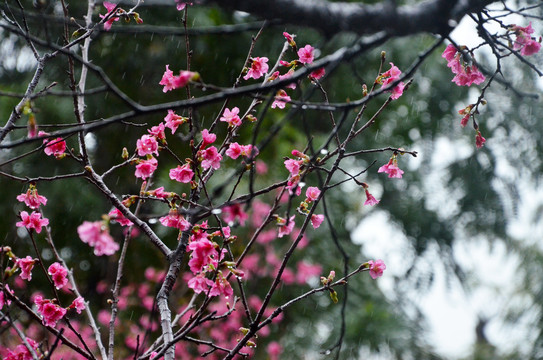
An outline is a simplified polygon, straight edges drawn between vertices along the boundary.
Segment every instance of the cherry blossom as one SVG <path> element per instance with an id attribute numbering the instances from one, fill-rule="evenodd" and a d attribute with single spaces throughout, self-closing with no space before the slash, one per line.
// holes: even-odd
<path id="1" fill-rule="evenodd" d="M 163 226 L 176 228 L 182 231 L 186 231 L 190 228 L 190 224 L 182 215 L 178 213 L 177 209 L 173 209 L 169 211 L 168 215 L 160 218 L 159 220 L 160 222 Z"/>
<path id="2" fill-rule="evenodd" d="M 137 141 L 137 147 L 138 155 L 140 156 L 144 156 L 148 154 L 154 154 L 158 156 L 158 143 L 155 137 L 148 135 L 144 135 L 139 139 Z"/>
<path id="3" fill-rule="evenodd" d="M 306 198 L 307 196 L 306 202 L 311 202 L 317 200 L 321 192 L 318 187 L 308 187 L 306 191 Z"/>
<path id="4" fill-rule="evenodd" d="M 478 69 L 475 64 L 468 64 L 464 61 L 464 57 L 461 51 L 459 51 L 453 44 L 449 44 L 441 55 L 448 61 L 447 65 L 455 75 L 452 81 L 459 86 L 470 86 L 474 83 L 478 85 L 485 81 L 485 77 Z"/>
<path id="5" fill-rule="evenodd" d="M 18 201 L 23 202 L 29 207 L 32 209 L 37 209 L 40 205 L 41 204 L 46 205 L 48 199 L 44 196 L 39 195 L 37 190 L 35 186 L 30 184 L 29 188 L 26 193 L 18 195 L 17 198 Z"/>
<path id="6" fill-rule="evenodd" d="M 312 46 L 308 45 L 303 46 L 305 47 L 299 49 L 297 53 L 299 57 L 299 61 L 303 64 L 309 64 L 313 62 L 314 58 L 314 50 L 315 50 Z"/>
<path id="7" fill-rule="evenodd" d="M 325 74 L 325 68 L 320 68 L 314 71 L 309 75 L 310 79 L 318 80 L 322 78 Z"/>
<path id="8" fill-rule="evenodd" d="M 144 160 L 139 160 L 137 165 L 136 166 L 135 176 L 139 178 L 146 179 L 152 176 L 158 165 L 158 161 L 155 158 L 151 157 L 150 159 Z"/>
<path id="9" fill-rule="evenodd" d="M 193 291 L 197 294 L 204 292 L 205 294 L 214 284 L 214 282 L 210 279 L 206 278 L 204 274 L 200 274 L 193 277 L 189 280 L 187 284 L 189 288 L 193 289 Z"/>
<path id="10" fill-rule="evenodd" d="M 211 146 L 206 149 L 200 151 L 200 152 L 202 159 L 201 165 L 203 169 L 208 169 L 211 167 L 216 170 L 220 168 L 220 162 L 222 159 L 222 157 L 218 152 L 215 146 Z"/>
<path id="11" fill-rule="evenodd" d="M 278 227 L 278 237 L 281 238 L 286 235 L 288 235 L 292 232 L 295 225 L 295 215 L 292 215 L 289 219 L 287 224 L 287 220 L 283 218 L 278 217 L 277 221 Z"/>
<path id="12" fill-rule="evenodd" d="M 384 173 L 388 174 L 389 179 L 390 178 L 402 178 L 402 174 L 405 172 L 399 168 L 397 163 L 397 159 L 396 155 L 393 155 L 387 164 L 386 164 L 382 166 L 378 169 L 378 173 L 384 172 Z"/>
<path id="13" fill-rule="evenodd" d="M 7 350 L 7 354 L 5 354 L 4 360 L 32 360 L 34 359 L 33 355 L 24 343 L 16 346 L 15 351 Z M 39 343 L 30 338 L 26 335 L 26 341 L 30 346 L 34 352 L 37 352 L 38 350 Z M 37 357 L 40 358 L 40 356 Z"/>
<path id="14" fill-rule="evenodd" d="M 221 271 L 218 271 L 217 277 L 216 278 L 214 284 L 209 293 L 209 296 L 215 296 L 222 295 L 226 298 L 230 298 L 233 294 L 233 290 L 230 284 L 227 279 L 223 276 Z"/>
<path id="15" fill-rule="evenodd" d="M 61 265 L 60 263 L 56 262 L 52 264 L 51 264 L 49 268 L 48 269 L 48 274 L 50 275 L 53 282 L 56 288 L 59 289 L 63 288 L 67 283 L 68 281 L 67 274 L 68 276 L 68 270 Z"/>
<path id="16" fill-rule="evenodd" d="M 165 140 L 165 125 L 162 123 L 158 124 L 160 125 L 154 126 L 152 128 L 147 130 L 149 134 L 154 136 L 157 140 L 161 140 L 161 141 Z"/>
<path id="17" fill-rule="evenodd" d="M 479 130 L 477 130 L 476 137 L 476 147 L 479 149 L 483 147 L 486 140 L 481 134 Z"/>
<path id="18" fill-rule="evenodd" d="M 235 107 L 231 110 L 227 108 L 226 107 L 221 118 L 220 117 L 220 121 L 226 122 L 231 126 L 237 126 L 241 125 L 242 121 L 238 115 L 240 111 L 238 107 Z"/>
<path id="19" fill-rule="evenodd" d="M 296 35 L 292 34 L 287 33 L 289 32 L 283 32 L 283 35 L 289 44 L 290 46 L 295 47 L 296 45 L 295 40 L 294 42 L 294 37 L 296 37 Z"/>
<path id="20" fill-rule="evenodd" d="M 35 229 L 37 233 L 41 232 L 43 226 L 47 226 L 49 224 L 49 220 L 46 218 L 41 219 L 41 213 L 33 211 L 30 215 L 25 211 L 21 211 L 20 216 L 22 221 L 16 223 L 16 227 L 25 227 L 28 229 Z"/>
<path id="21" fill-rule="evenodd" d="M 67 311 L 63 308 L 56 304 L 52 302 L 52 300 L 43 299 L 42 296 L 39 295 L 34 298 L 34 303 L 36 304 L 38 313 L 42 316 L 42 321 L 45 326 L 55 327 L 57 322 L 64 317 Z"/>
<path id="22" fill-rule="evenodd" d="M 176 6 L 177 10 L 181 11 L 184 10 L 187 5 L 191 6 L 192 4 L 193 6 L 193 2 L 188 1 L 176 0 Z"/>
<path id="23" fill-rule="evenodd" d="M 513 45 L 514 50 L 520 50 L 521 55 L 525 56 L 529 56 L 539 52 L 541 48 L 541 44 L 537 41 L 531 36 L 534 32 L 534 30 L 531 26 L 531 21 L 527 27 L 521 27 L 516 25 L 512 26 L 512 30 L 516 33 L 516 38 Z"/>
<path id="24" fill-rule="evenodd" d="M 379 199 L 378 201 L 366 188 L 365 190 L 366 200 L 364 203 L 364 205 L 373 206 L 379 203 Z"/>
<path id="25" fill-rule="evenodd" d="M 165 93 L 171 90 L 184 87 L 192 80 L 196 80 L 199 78 L 199 74 L 197 73 L 184 70 L 180 72 L 179 76 L 174 76 L 172 71 L 169 69 L 169 65 L 166 65 L 166 69 L 161 80 L 158 85 L 164 85 L 163 92 Z"/>
<path id="26" fill-rule="evenodd" d="M 35 263 L 35 258 L 34 260 L 31 256 L 27 256 L 24 258 L 18 258 L 16 261 L 16 265 L 20 268 L 21 272 L 20 277 L 24 280 L 31 281 L 32 277 L 32 273 L 31 272 Z"/>
<path id="27" fill-rule="evenodd" d="M 383 272 L 386 268 L 386 266 L 382 259 L 381 261 L 380 259 L 378 260 L 371 260 L 367 262 L 369 270 L 370 276 L 374 279 L 375 279 L 382 276 Z"/>
<path id="28" fill-rule="evenodd" d="M 320 227 L 320 226 L 324 220 L 324 215 L 320 214 L 319 215 L 313 214 L 311 217 L 311 223 L 313 227 L 314 228 L 316 229 Z"/>
<path id="29" fill-rule="evenodd" d="M 187 163 L 182 166 L 178 165 L 175 169 L 170 169 L 169 174 L 170 179 L 175 180 L 182 183 L 189 183 L 192 179 L 194 175 L 194 173 L 190 167 L 190 164 Z"/>
<path id="30" fill-rule="evenodd" d="M 84 299 L 80 296 L 78 296 L 72 303 L 69 307 L 70 308 L 75 308 L 78 314 L 81 314 L 82 311 L 85 310 L 86 307 Z"/>
<path id="31" fill-rule="evenodd" d="M 133 225 L 132 221 L 131 221 L 125 217 L 119 209 L 115 208 L 108 213 L 108 214 L 112 220 L 116 221 L 118 223 L 122 226 L 131 226 Z"/>
<path id="32" fill-rule="evenodd" d="M 115 10 L 116 4 L 111 3 L 104 0 L 103 4 L 107 11 L 108 12 L 104 15 L 100 14 L 99 15 L 101 19 L 105 19 L 107 17 Z M 119 17 L 115 15 L 114 15 L 104 23 L 104 30 L 108 31 L 111 29 L 113 22 L 119 21 Z"/>
<path id="33" fill-rule="evenodd" d="M 119 248 L 119 246 L 113 239 L 106 228 L 101 221 L 92 222 L 84 221 L 77 229 L 78 234 L 82 242 L 86 243 L 90 246 L 94 248 L 94 254 L 97 256 L 114 254 Z"/>
<path id="34" fill-rule="evenodd" d="M 291 100 L 290 96 L 287 94 L 285 90 L 281 89 L 276 93 L 275 99 L 271 106 L 273 108 L 277 108 L 284 109 L 287 102 L 290 102 Z"/>
<path id="35" fill-rule="evenodd" d="M 247 80 L 250 78 L 257 79 L 261 77 L 266 74 L 269 68 L 268 63 L 267 65 L 268 59 L 267 57 L 254 57 L 256 58 L 252 58 L 251 66 L 247 73 L 243 78 Z"/>
<path id="36" fill-rule="evenodd" d="M 66 150 L 66 143 L 61 137 L 50 140 L 45 139 L 42 143 L 46 144 L 44 151 L 46 155 L 51 156 L 52 154 L 55 158 L 60 159 L 63 157 Z M 41 131 L 38 133 L 38 137 L 50 135 L 48 133 Z"/>
<path id="37" fill-rule="evenodd" d="M 9 285 L 4 283 L 4 287 L 3 290 L 0 290 L 0 309 L 1 311 L 5 304 L 9 306 L 11 303 L 11 301 L 5 293 L 6 292 L 13 295 L 14 293 L 14 291 L 10 289 Z"/>
<path id="38" fill-rule="evenodd" d="M 222 208 L 222 212 L 223 218 L 226 223 L 233 223 L 237 220 L 240 224 L 240 225 L 244 226 L 245 222 L 248 218 L 249 217 L 247 213 L 243 210 L 241 204 L 234 204 L 232 205 L 226 206 Z"/>
<path id="39" fill-rule="evenodd" d="M 202 148 L 205 148 L 206 146 L 211 144 L 216 141 L 216 136 L 214 133 L 210 133 L 207 129 L 203 129 L 201 135 L 202 133 Z"/>
<path id="40" fill-rule="evenodd" d="M 377 82 L 381 84 L 383 88 L 387 88 L 392 83 L 397 81 L 400 77 L 402 73 L 397 66 L 390 62 L 391 68 L 387 71 L 382 74 L 377 78 Z M 391 89 L 387 89 L 386 91 L 391 92 L 391 99 L 395 100 L 399 98 L 403 93 L 405 86 L 404 82 L 401 82 Z"/>

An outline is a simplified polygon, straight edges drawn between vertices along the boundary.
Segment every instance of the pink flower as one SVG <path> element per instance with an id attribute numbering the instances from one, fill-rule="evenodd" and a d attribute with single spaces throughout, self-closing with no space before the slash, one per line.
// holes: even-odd
<path id="1" fill-rule="evenodd" d="M 45 326 L 55 327 L 57 322 L 65 316 L 67 310 L 63 308 L 58 305 L 53 303 L 49 299 L 41 305 L 41 311 L 38 304 L 38 311 L 42 316 L 42 321 Z"/>
<path id="2" fill-rule="evenodd" d="M 481 134 L 479 130 L 477 130 L 476 137 L 476 146 L 478 149 L 482 148 L 486 140 Z"/>
<path id="3" fill-rule="evenodd" d="M 106 1 L 104 1 L 103 4 L 107 11 L 106 15 L 99 14 L 100 18 L 103 19 L 110 15 L 113 10 L 114 10 L 116 6 L 117 5 Z M 104 23 L 104 30 L 108 31 L 111 29 L 113 22 L 118 21 L 119 21 L 119 17 L 114 15 L 108 20 Z"/>
<path id="4" fill-rule="evenodd" d="M 239 107 L 234 107 L 232 110 L 225 108 L 223 115 L 220 119 L 220 121 L 226 122 L 231 126 L 237 126 L 241 125 L 242 121 L 238 115 L 239 111 Z"/>
<path id="5" fill-rule="evenodd" d="M 299 49 L 297 53 L 299 57 L 299 61 L 303 64 L 309 64 L 313 62 L 314 58 L 314 49 L 311 45 L 306 45 L 306 46 L 300 49 Z"/>
<path id="6" fill-rule="evenodd" d="M 472 105 L 468 105 L 468 106 L 464 108 L 459 110 L 458 112 L 460 115 L 464 115 L 461 121 L 461 126 L 464 127 L 467 125 L 467 121 L 468 122 L 471 115 Z"/>
<path id="7" fill-rule="evenodd" d="M 49 220 L 46 218 L 41 219 L 41 213 L 33 211 L 30 215 L 25 211 L 21 211 L 20 216 L 22 221 L 16 223 L 16 226 L 21 227 L 25 227 L 28 229 L 35 229 L 37 233 L 41 232 L 43 226 L 47 226 L 49 224 Z"/>
<path id="8" fill-rule="evenodd" d="M 68 276 L 68 270 L 61 265 L 60 263 L 56 262 L 55 261 L 48 269 L 48 273 L 51 277 L 56 288 L 59 289 L 63 288 L 67 283 L 68 281 L 67 274 Z"/>
<path id="9" fill-rule="evenodd" d="M 226 155 L 233 159 L 237 159 L 240 156 L 251 156 L 253 149 L 257 150 L 258 149 L 250 144 L 248 145 L 241 145 L 236 142 L 229 144 L 229 149 L 226 150 Z M 259 151 L 256 151 L 255 157 L 258 152 Z"/>
<path id="10" fill-rule="evenodd" d="M 165 123 L 165 127 L 170 128 L 172 133 L 173 134 L 174 134 L 178 127 L 180 125 L 184 124 L 188 119 L 184 117 L 178 115 L 172 110 L 168 110 L 168 114 L 164 119 Z"/>
<path id="11" fill-rule="evenodd" d="M 254 57 L 256 58 L 252 58 L 251 67 L 243 78 L 247 80 L 250 78 L 257 79 L 265 75 L 269 68 L 268 63 L 267 65 L 268 59 L 267 57 Z"/>
<path id="12" fill-rule="evenodd" d="M 193 2 L 189 2 L 180 0 L 176 0 L 176 6 L 177 10 L 181 11 L 184 10 L 187 5 L 193 5 Z"/>
<path id="13" fill-rule="evenodd" d="M 81 314 L 82 311 L 85 310 L 86 307 L 84 299 L 80 296 L 76 298 L 69 307 L 70 308 L 75 308 L 78 314 Z"/>
<path id="14" fill-rule="evenodd" d="M 202 133 L 202 148 L 204 148 L 208 145 L 211 144 L 216 141 L 216 136 L 214 133 L 210 133 L 207 129 L 203 129 L 201 135 Z"/>
<path id="15" fill-rule="evenodd" d="M 479 71 L 475 65 L 470 66 L 465 66 L 462 71 L 457 74 L 452 81 L 459 86 L 470 86 L 474 83 L 478 85 L 485 81 L 485 76 Z"/>
<path id="16" fill-rule="evenodd" d="M 320 214 L 319 215 L 313 214 L 311 217 L 311 221 L 312 225 L 315 229 L 319 228 L 322 223 L 324 219 L 324 215 Z"/>
<path id="17" fill-rule="evenodd" d="M 282 218 L 278 218 L 277 223 L 278 221 L 278 237 L 281 238 L 286 235 L 288 235 L 292 232 L 295 225 L 295 215 L 293 215 L 289 218 L 288 225 L 286 220 Z"/>
<path id="18" fill-rule="evenodd" d="M 168 91 L 183 87 L 187 85 L 190 81 L 198 78 L 199 74 L 194 72 L 186 71 L 180 71 L 180 76 L 174 76 L 172 71 L 169 69 L 169 65 L 166 65 L 166 69 L 161 80 L 158 85 L 164 85 L 163 92 L 165 93 Z"/>
<path id="19" fill-rule="evenodd" d="M 285 90 L 282 89 L 277 92 L 275 99 L 271 106 L 272 108 L 276 108 L 277 107 L 281 109 L 285 109 L 286 102 L 290 102 L 291 100 L 290 96 L 287 94 Z"/>
<path id="20" fill-rule="evenodd" d="M 222 210 L 223 220 L 227 223 L 233 223 L 237 220 L 242 226 L 244 225 L 249 216 L 248 215 L 245 211 L 243 211 L 241 204 L 234 204 L 232 205 L 226 206 L 222 208 Z"/>
<path id="21" fill-rule="evenodd" d="M 49 156 L 53 155 L 55 158 L 59 159 L 63 157 L 66 149 L 66 143 L 61 137 L 51 140 L 46 140 L 48 139 L 43 140 L 43 143 L 47 145 L 46 146 L 44 150 L 45 154 Z M 38 134 L 39 137 L 49 135 L 48 133 L 41 131 Z"/>
<path id="22" fill-rule="evenodd" d="M 118 223 L 122 226 L 132 226 L 133 224 L 131 221 L 124 216 L 119 209 L 115 208 L 108 213 L 108 214 L 112 220 L 116 221 Z"/>
<path id="23" fill-rule="evenodd" d="M 169 68 L 169 64 L 168 64 L 161 80 L 158 85 L 162 85 L 164 86 L 163 91 L 165 94 L 168 90 L 169 91 L 174 89 L 174 77 L 173 73 Z"/>
<path id="24" fill-rule="evenodd" d="M 284 161 L 284 164 L 287 170 L 290 172 L 291 176 L 294 176 L 299 174 L 300 170 L 300 166 L 302 165 L 302 161 L 300 160 L 289 159 Z"/>
<path id="25" fill-rule="evenodd" d="M 463 59 L 464 59 L 462 52 L 457 49 L 453 44 L 449 44 L 441 56 L 447 60 L 447 65 L 455 75 L 452 81 L 459 86 L 470 86 L 474 83 L 476 84 L 480 84 L 485 81 L 485 77 L 477 68 L 474 64 L 472 65 L 466 64 Z"/>
<path id="26" fill-rule="evenodd" d="M 308 76 L 312 79 L 318 80 L 322 78 L 325 74 L 325 68 L 320 68 L 312 72 L 310 72 L 312 73 Z"/>
<path id="27" fill-rule="evenodd" d="M 158 143 L 155 137 L 148 135 L 144 135 L 139 139 L 137 141 L 137 145 L 138 155 L 140 156 L 144 156 L 148 154 L 154 154 L 158 156 Z"/>
<path id="28" fill-rule="evenodd" d="M 189 183 L 192 179 L 194 175 L 194 173 L 191 169 L 189 164 L 187 163 L 182 166 L 178 165 L 175 169 L 170 169 L 169 174 L 170 179 L 175 180 L 179 182 L 185 183 Z"/>
<path id="29" fill-rule="evenodd" d="M 177 209 L 171 209 L 168 214 L 168 215 L 160 218 L 159 220 L 160 222 L 163 226 L 176 228 L 182 231 L 186 231 L 190 228 L 190 224 L 182 215 L 178 213 Z"/>
<path id="30" fill-rule="evenodd" d="M 371 278 L 375 279 L 382 276 L 383 272 L 386 268 L 386 266 L 382 259 L 381 261 L 379 258 L 379 260 L 375 260 L 375 261 L 371 260 L 367 262 Z"/>
<path id="31" fill-rule="evenodd" d="M 235 160 L 236 159 L 240 156 L 242 155 L 243 149 L 237 142 L 235 142 L 230 144 L 228 149 L 225 151 L 226 155 Z"/>
<path id="32" fill-rule="evenodd" d="M 379 200 L 378 200 L 366 189 L 365 188 L 366 200 L 364 203 L 364 205 L 374 206 L 375 205 L 379 203 Z"/>
<path id="33" fill-rule="evenodd" d="M 17 198 L 18 201 L 23 202 L 29 207 L 32 209 L 37 209 L 40 205 L 41 204 L 46 205 L 47 201 L 47 198 L 38 194 L 38 192 L 35 186 L 34 185 L 30 185 L 30 186 L 26 193 L 18 195 Z"/>
<path id="34" fill-rule="evenodd" d="M 161 140 L 165 140 L 165 135 L 164 130 L 165 132 L 165 127 L 163 123 L 161 123 L 156 126 L 154 126 L 150 129 L 147 130 L 149 134 L 155 137 L 156 139 Z"/>
<path id="35" fill-rule="evenodd" d="M 215 247 L 215 244 L 206 238 L 198 241 L 193 241 L 188 245 L 188 249 L 192 251 L 191 258 L 188 263 L 190 269 L 195 275 L 203 270 L 203 268 L 212 263 L 214 259 L 218 259 L 218 253 Z"/>
<path id="36" fill-rule="evenodd" d="M 149 195 L 154 197 L 159 198 L 165 199 L 172 196 L 172 193 L 170 192 L 166 192 L 164 191 L 164 187 L 159 187 L 159 188 L 152 190 L 149 191 Z"/>
<path id="37" fill-rule="evenodd" d="M 537 41 L 530 35 L 534 33 L 534 30 L 531 26 L 531 21 L 527 27 L 522 27 L 515 25 L 511 28 L 516 34 L 516 38 L 514 42 L 513 49 L 516 50 L 520 50 L 521 55 L 526 56 L 532 55 L 540 51 L 542 45 Z"/>
<path id="38" fill-rule="evenodd" d="M 283 32 L 283 35 L 289 44 L 290 46 L 295 47 L 296 45 L 295 40 L 294 42 L 294 37 L 296 37 L 296 35 L 290 34 L 287 32 Z"/>
<path id="39" fill-rule="evenodd" d="M 35 263 L 35 261 L 32 257 L 28 256 L 24 257 L 26 258 L 18 258 L 16 261 L 16 265 L 21 269 L 21 273 L 20 275 L 21 279 L 28 280 L 26 281 L 31 281 L 32 277 L 32 273 L 31 272 Z"/>
<path id="40" fill-rule="evenodd" d="M 96 256 L 107 255 L 112 255 L 119 249 L 119 245 L 113 240 L 106 227 L 102 227 L 102 222 L 100 221 L 92 222 L 84 221 L 77 229 L 78 234 L 82 242 L 86 243 L 90 246 L 94 248 L 94 253 Z"/>
<path id="41" fill-rule="evenodd" d="M 227 299 L 233 295 L 233 290 L 230 284 L 227 279 L 223 276 L 221 271 L 219 271 L 215 280 L 214 284 L 209 293 L 209 296 L 215 296 L 222 295 Z"/>
<path id="42" fill-rule="evenodd" d="M 0 309 L 1 311 L 5 304 L 9 306 L 11 303 L 11 301 L 5 293 L 6 292 L 12 295 L 14 294 L 14 291 L 10 289 L 9 285 L 4 283 L 4 287 L 3 291 L 0 291 Z"/>
<path id="43" fill-rule="evenodd" d="M 308 187 L 306 191 L 306 198 L 307 196 L 306 202 L 309 202 L 317 200 L 321 192 L 318 187 Z"/>
<path id="44" fill-rule="evenodd" d="M 220 168 L 220 161 L 222 160 L 222 156 L 217 151 L 216 147 L 212 146 L 204 150 L 201 150 L 200 153 L 202 157 L 203 161 L 202 159 L 201 165 L 203 169 L 208 169 L 211 167 L 216 170 Z"/>
<path id="45" fill-rule="evenodd" d="M 393 155 L 387 164 L 386 164 L 382 166 L 378 169 L 378 173 L 384 172 L 390 176 L 387 177 L 392 178 L 402 178 L 402 174 L 405 172 L 399 168 L 397 164 L 397 160 L 395 155 Z"/>
<path id="46" fill-rule="evenodd" d="M 397 67 L 391 62 L 391 68 L 387 71 L 379 76 L 377 80 L 381 84 L 384 89 L 390 84 L 398 80 L 401 76 L 401 72 L 398 67 Z M 403 93 L 405 86 L 404 82 L 399 82 L 394 88 L 387 90 L 387 91 L 392 93 L 391 98 L 394 100 L 399 98 Z"/>
<path id="47" fill-rule="evenodd" d="M 204 292 L 205 294 L 214 284 L 214 282 L 210 279 L 206 278 L 204 274 L 199 274 L 199 275 L 192 277 L 188 282 L 188 287 L 192 289 L 197 294 Z"/>
<path id="48" fill-rule="evenodd" d="M 158 165 L 158 161 L 155 158 L 151 157 L 150 159 L 146 160 L 139 160 L 137 165 L 136 166 L 135 176 L 144 180 L 152 176 Z"/>

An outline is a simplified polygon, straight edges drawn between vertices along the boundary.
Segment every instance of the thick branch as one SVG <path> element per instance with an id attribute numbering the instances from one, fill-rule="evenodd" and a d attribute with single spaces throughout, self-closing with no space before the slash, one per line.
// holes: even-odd
<path id="1" fill-rule="evenodd" d="M 214 3 L 227 9 L 244 11 L 265 19 L 278 19 L 286 23 L 316 28 L 330 35 L 340 32 L 353 32 L 359 34 L 374 34 L 381 31 L 385 31 L 392 35 L 399 36 L 404 36 L 422 32 L 446 34 L 452 30 L 450 20 L 458 21 L 467 13 L 477 11 L 496 0 L 430 0 L 411 5 L 396 7 L 393 1 L 384 1 L 371 5 L 362 3 L 332 2 L 320 0 L 205 0 L 204 3 L 209 4 Z"/>

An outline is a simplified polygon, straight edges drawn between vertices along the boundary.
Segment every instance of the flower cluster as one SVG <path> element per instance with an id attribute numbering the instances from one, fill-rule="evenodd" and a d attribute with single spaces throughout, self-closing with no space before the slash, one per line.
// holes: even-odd
<path id="1" fill-rule="evenodd" d="M 540 51 L 541 47 L 541 43 L 531 36 L 534 32 L 534 30 L 531 26 L 531 21 L 527 27 L 523 27 L 516 25 L 512 25 L 511 30 L 516 34 L 516 38 L 513 43 L 513 50 L 520 50 L 521 55 L 526 56 L 535 54 Z"/>
<path id="2" fill-rule="evenodd" d="M 378 169 L 378 173 L 382 173 L 383 172 L 387 174 L 389 178 L 402 178 L 402 174 L 405 172 L 398 167 L 397 158 L 397 154 L 393 154 L 388 163 L 382 166 Z"/>
<path id="3" fill-rule="evenodd" d="M 397 66 L 396 66 L 391 62 L 390 64 L 391 68 L 385 72 L 379 75 L 376 80 L 376 83 L 381 84 L 383 89 L 384 88 L 388 90 L 385 90 L 392 93 L 390 96 L 391 99 L 396 100 L 402 95 L 406 85 L 402 82 L 400 82 L 393 87 L 392 89 L 388 89 L 390 87 L 390 84 L 395 83 L 400 77 L 402 73 Z"/>
<path id="4" fill-rule="evenodd" d="M 459 86 L 470 86 L 473 84 L 479 85 L 485 81 L 485 76 L 480 72 L 475 64 L 469 63 L 465 60 L 468 56 L 462 51 L 467 51 L 467 48 L 457 49 L 453 44 L 449 44 L 441 55 L 448 61 L 447 65 L 455 75 L 452 81 Z"/>

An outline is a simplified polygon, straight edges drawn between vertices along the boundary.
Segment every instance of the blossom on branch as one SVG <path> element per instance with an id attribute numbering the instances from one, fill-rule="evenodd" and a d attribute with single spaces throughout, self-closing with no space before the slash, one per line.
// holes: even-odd
<path id="1" fill-rule="evenodd" d="M 46 218 L 41 219 L 41 213 L 33 211 L 30 215 L 25 211 L 20 212 L 21 221 L 17 222 L 16 225 L 18 227 L 25 227 L 30 230 L 31 229 L 35 229 L 37 233 L 41 232 L 43 226 L 47 226 L 49 224 L 49 220 Z"/>
<path id="2" fill-rule="evenodd" d="M 485 81 L 485 77 L 478 69 L 475 64 L 465 61 L 465 55 L 453 45 L 449 44 L 441 55 L 448 61 L 447 65 L 455 75 L 452 81 L 459 86 L 470 86 L 474 83 L 478 85 Z"/>
<path id="3" fill-rule="evenodd" d="M 246 75 L 243 77 L 246 81 L 250 78 L 257 79 L 261 77 L 266 74 L 269 68 L 268 64 L 267 63 L 269 59 L 266 57 L 256 57 L 251 59 L 251 66 L 248 70 Z"/>
<path id="4" fill-rule="evenodd" d="M 388 89 L 389 85 L 397 81 L 400 77 L 402 73 L 397 66 L 390 62 L 391 68 L 387 71 L 378 76 L 376 80 L 377 83 L 382 85 L 382 87 L 388 90 L 385 90 L 392 93 L 390 97 L 394 100 L 398 99 L 403 93 L 405 86 L 404 82 L 400 82 L 393 87 L 392 89 Z"/>
<path id="5" fill-rule="evenodd" d="M 32 209 L 37 209 L 40 205 L 41 204 L 46 205 L 47 201 L 47 198 L 38 194 L 38 192 L 35 186 L 31 184 L 28 189 L 26 193 L 18 195 L 17 198 L 18 201 L 23 202 L 29 207 Z"/>
<path id="6" fill-rule="evenodd" d="M 16 265 L 20 268 L 21 272 L 20 277 L 24 280 L 31 281 L 32 277 L 32 273 L 31 272 L 33 268 L 36 260 L 29 256 L 24 257 L 26 258 L 18 258 L 16 261 Z"/>
<path id="7" fill-rule="evenodd" d="M 158 161 L 153 157 L 151 156 L 148 160 L 143 160 L 139 159 L 137 164 L 136 167 L 135 176 L 144 180 L 152 176 L 158 165 Z"/>
<path id="8" fill-rule="evenodd" d="M 115 9 L 117 5 L 106 1 L 104 1 L 103 4 L 107 11 L 106 15 L 99 14 L 100 18 L 104 19 L 110 15 Z M 102 25 L 104 26 L 104 30 L 108 31 L 112 28 L 113 22 L 119 21 L 119 17 L 115 15 L 113 15 Z"/>
<path id="9" fill-rule="evenodd" d="M 231 110 L 227 108 L 226 107 L 221 118 L 220 117 L 220 121 L 226 122 L 232 127 L 241 125 L 242 121 L 239 116 L 239 111 L 240 111 L 238 107 L 235 107 Z"/>
<path id="10" fill-rule="evenodd" d="M 537 41 L 531 36 L 534 32 L 534 30 L 531 26 L 531 21 L 528 26 L 524 27 L 514 25 L 510 28 L 516 33 L 516 38 L 513 45 L 514 50 L 520 50 L 521 55 L 526 56 L 532 55 L 540 51 L 541 47 L 541 43 Z"/>
<path id="11" fill-rule="evenodd" d="M 57 290 L 62 288 L 67 284 L 68 280 L 67 276 L 68 274 L 68 270 L 59 263 L 55 261 L 48 269 L 48 274 L 50 275 L 53 282 Z"/>
<path id="12" fill-rule="evenodd" d="M 170 169 L 169 174 L 170 179 L 175 180 L 182 183 L 189 183 L 192 179 L 194 175 L 194 171 L 190 168 L 190 164 L 187 163 L 182 166 L 178 165 L 175 169 Z"/>
<path id="13" fill-rule="evenodd" d="M 51 155 L 58 159 L 62 159 L 65 155 L 66 147 L 66 143 L 61 137 L 50 140 L 45 139 L 42 143 L 46 144 L 44 151 L 46 155 L 51 156 Z M 50 135 L 48 133 L 41 131 L 38 133 L 38 137 Z"/>
<path id="14" fill-rule="evenodd" d="M 299 61 L 303 64 L 309 64 L 313 62 L 314 58 L 314 50 L 315 50 L 312 46 L 308 45 L 303 46 L 305 47 L 299 49 L 297 53 L 299 57 Z"/>
<path id="15" fill-rule="evenodd" d="M 389 179 L 390 178 L 402 178 L 402 174 L 405 172 L 399 168 L 397 162 L 397 155 L 393 155 L 390 159 L 388 163 L 382 166 L 378 169 L 378 173 L 384 172 L 384 173 L 388 174 Z"/>
<path id="16" fill-rule="evenodd" d="M 369 268 L 369 272 L 372 279 L 377 279 L 377 278 L 382 276 L 384 271 L 386 268 L 386 266 L 382 259 L 381 261 L 380 259 L 378 260 L 371 260 L 367 262 L 367 268 Z"/>

